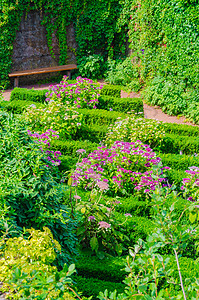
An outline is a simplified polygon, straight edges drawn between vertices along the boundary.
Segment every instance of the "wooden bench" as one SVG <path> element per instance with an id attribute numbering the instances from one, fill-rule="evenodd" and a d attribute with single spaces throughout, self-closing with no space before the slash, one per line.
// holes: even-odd
<path id="1" fill-rule="evenodd" d="M 77 65 L 73 64 L 68 64 L 70 65 L 64 65 L 60 66 L 50 67 L 35 69 L 30 70 L 18 71 L 15 72 L 7 75 L 10 77 L 14 77 L 14 87 L 18 87 L 19 83 L 19 77 L 22 76 L 37 74 L 42 74 L 52 72 L 67 71 L 67 75 L 69 76 L 69 80 L 71 78 L 71 74 L 70 71 L 74 69 L 77 69 Z"/>

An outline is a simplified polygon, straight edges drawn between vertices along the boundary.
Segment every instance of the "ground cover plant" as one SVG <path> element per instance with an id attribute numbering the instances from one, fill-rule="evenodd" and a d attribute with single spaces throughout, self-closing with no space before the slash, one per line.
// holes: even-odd
<path id="1" fill-rule="evenodd" d="M 6 251 L 6 243 L 12 247 L 12 237 L 28 247 L 29 230 L 23 236 L 22 222 L 27 222 L 26 228 L 34 227 L 38 219 L 38 207 L 34 209 L 34 187 L 30 181 L 37 182 L 39 196 L 38 203 L 40 209 L 48 210 L 42 216 L 42 221 L 34 232 L 51 241 L 46 247 L 54 259 L 44 263 L 42 253 L 40 269 L 35 264 L 36 252 L 33 258 L 33 265 L 28 269 L 21 271 L 21 261 L 17 269 L 14 264 L 7 284 L 14 282 L 15 288 L 23 297 L 30 294 L 37 296 L 38 285 L 42 283 L 42 299 L 48 299 L 46 294 L 50 288 L 52 293 L 58 293 L 62 300 L 61 292 L 70 293 L 69 286 L 77 293 L 75 286 L 78 286 L 78 294 L 73 293 L 74 299 L 93 296 L 94 299 L 131 299 L 136 292 L 138 299 L 172 299 L 171 297 L 182 299 L 189 298 L 197 299 L 198 281 L 199 274 L 198 265 L 198 174 L 199 160 L 197 156 L 198 129 L 184 125 L 161 124 L 155 121 L 147 121 L 139 115 L 122 113 L 115 111 L 119 106 L 115 106 L 112 110 L 83 108 L 74 108 L 82 117 L 80 130 L 71 136 L 58 133 L 41 126 L 36 131 L 31 121 L 22 121 L 26 108 L 20 111 L 24 113 L 20 116 L 17 104 L 22 108 L 22 100 L 12 100 L 15 104 L 12 118 L 7 112 L 2 112 L 3 120 L 12 120 L 9 134 L 12 138 L 12 144 L 6 138 L 8 130 L 2 125 L 1 134 L 5 140 L 2 144 L 11 150 L 2 152 L 7 162 L 12 159 L 12 155 L 17 158 L 9 168 L 2 167 L 3 181 L 5 172 L 19 184 L 24 194 L 28 192 L 26 186 L 31 186 L 26 198 L 21 192 L 16 198 L 11 192 L 15 187 L 14 182 L 10 187 L 9 199 L 5 194 L 5 189 L 1 189 L 2 199 L 7 198 L 10 202 L 2 202 L 1 217 L 1 230 L 5 237 L 1 251 L 1 267 L 5 270 L 3 259 Z M 19 177 L 20 167 L 27 160 L 22 158 L 22 149 L 30 144 L 36 149 L 37 157 L 41 158 L 41 165 L 37 166 L 34 159 L 30 170 L 31 176 Z M 68 272 L 68 267 L 63 268 L 63 264 L 67 261 L 64 254 L 76 264 L 77 274 L 72 274 L 74 267 L 69 268 L 68 282 L 61 284 L 62 276 Z M 19 223 L 16 210 L 24 198 L 24 219 Z M 109 86 L 105 91 L 111 99 L 119 90 Z M 45 184 L 52 182 L 55 194 L 45 192 Z M 67 221 L 66 226 L 71 229 L 71 236 L 64 235 L 68 230 L 59 223 Z M 58 88 L 52 97 L 61 103 Z M 16 163 L 16 176 L 7 172 Z M 132 249 L 125 271 L 125 261 L 131 247 Z M 39 273 L 43 268 L 48 270 L 42 278 Z M 25 146 L 21 140 L 21 134 L 25 136 Z M 46 175 L 44 183 L 37 181 Z M 179 133 L 183 133 L 183 140 L 178 139 Z M 62 252 L 56 251 L 59 242 Z M 172 231 L 174 242 L 169 238 Z M 55 248 L 53 253 L 52 246 L 55 240 Z M 178 264 L 180 266 L 181 278 L 179 275 Z M 42 227 L 48 227 L 52 233 L 45 229 Z M 21 126 L 18 135 L 17 126 Z M 75 248 L 69 250 L 69 244 Z M 9 230 L 4 227 L 7 222 Z M 6 106 L 1 105 L 3 109 L 7 110 Z M 53 204 L 60 210 L 56 211 Z M 99 93 L 103 94 L 103 88 Z M 28 157 L 32 157 L 28 151 Z M 15 206 L 11 205 L 13 200 Z M 39 193 L 40 188 L 43 194 Z M 148 274 L 148 279 L 144 274 Z"/>

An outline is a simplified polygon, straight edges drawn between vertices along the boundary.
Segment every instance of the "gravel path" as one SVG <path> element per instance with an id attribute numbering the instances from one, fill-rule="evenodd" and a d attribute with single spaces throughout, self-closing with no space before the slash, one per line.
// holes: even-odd
<path id="1" fill-rule="evenodd" d="M 147 105 L 149 104 L 144 103 L 144 114 L 145 118 L 150 119 L 154 119 L 165 122 L 172 123 L 183 124 L 197 126 L 190 122 L 187 122 L 185 117 L 180 117 L 170 116 L 166 114 L 159 108 L 158 108 L 151 106 Z M 30 89 L 34 88 L 36 90 L 48 89 L 49 85 L 54 85 L 57 83 L 51 84 L 44 84 L 38 85 L 38 84 L 26 86 L 20 86 L 24 88 Z M 131 98 L 136 97 L 140 97 L 140 94 L 136 93 L 133 92 L 129 94 L 123 91 L 121 93 L 122 98 L 123 97 L 129 97 Z M 10 101 L 9 100 L 12 89 L 11 89 L 3 92 L 4 100 Z M 102 80 L 98 81 L 103 84 L 105 82 Z"/>

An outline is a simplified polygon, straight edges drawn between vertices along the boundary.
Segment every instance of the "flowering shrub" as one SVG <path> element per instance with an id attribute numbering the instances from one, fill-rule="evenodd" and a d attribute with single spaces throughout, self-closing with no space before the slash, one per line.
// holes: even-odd
<path id="1" fill-rule="evenodd" d="M 83 158 L 82 161 L 77 163 L 75 172 L 72 174 L 73 186 L 80 186 L 86 189 L 89 188 L 94 188 L 97 190 L 107 190 L 111 194 L 125 194 L 134 192 L 140 194 L 149 193 L 155 189 L 155 187 L 165 180 L 161 175 L 156 179 L 154 179 L 153 174 L 158 172 L 152 167 L 154 166 L 159 167 L 160 158 L 156 157 L 156 155 L 148 145 L 144 144 L 140 141 L 132 142 L 123 142 L 117 141 L 109 148 L 103 146 L 89 154 L 87 158 Z M 165 167 L 161 169 L 168 168 L 169 167 Z"/>
<path id="2" fill-rule="evenodd" d="M 52 86 L 50 88 L 49 92 L 46 93 L 46 101 L 51 101 L 57 99 L 61 99 L 64 104 L 69 104 L 78 108 L 93 108 L 95 109 L 98 102 L 98 99 L 100 95 L 98 90 L 102 88 L 102 86 L 94 86 L 92 80 L 86 78 L 78 77 L 76 79 L 77 82 L 73 84 L 68 84 L 67 81 L 67 76 L 64 76 L 62 81 L 58 85 Z"/>
<path id="3" fill-rule="evenodd" d="M 47 154 L 47 155 L 46 159 L 54 165 L 60 165 L 61 162 L 60 159 L 57 159 L 61 156 L 61 152 L 60 151 L 46 150 L 46 147 L 50 148 L 50 140 L 53 138 L 59 138 L 59 136 L 57 132 L 51 129 L 48 129 L 47 131 L 41 134 L 37 133 L 32 133 L 29 129 L 27 134 L 37 140 L 34 141 L 36 142 L 42 145 L 43 146 L 39 149 L 43 152 Z M 47 164 L 46 166 L 48 166 Z"/>
<path id="4" fill-rule="evenodd" d="M 52 129 L 59 132 L 63 136 L 64 136 L 68 139 L 72 139 L 75 135 L 77 128 L 81 126 L 82 115 L 78 112 L 75 106 L 71 106 L 69 101 L 65 101 L 65 104 L 63 104 L 62 99 L 56 98 L 54 96 L 54 100 L 49 101 L 45 108 L 38 108 L 37 109 L 35 105 L 31 105 L 24 114 L 25 119 L 29 122 L 33 130 L 39 131 L 43 131 L 48 129 Z"/>
<path id="5" fill-rule="evenodd" d="M 187 178 L 183 178 L 183 186 L 182 184 L 181 189 L 184 193 L 184 197 L 185 195 L 189 201 L 194 202 L 199 201 L 199 168 L 195 166 L 189 167 L 189 170 L 184 171 L 186 172 L 188 176 Z"/>
<path id="6" fill-rule="evenodd" d="M 108 146 L 119 140 L 122 141 L 129 142 L 133 142 L 137 140 L 138 139 L 142 141 L 142 142 L 146 142 L 153 146 L 153 148 L 158 140 L 158 144 L 159 143 L 165 134 L 165 131 L 163 130 L 162 123 L 158 121 L 154 120 L 147 119 L 140 117 L 134 116 L 136 115 L 131 114 L 128 118 L 122 120 L 120 116 L 115 123 L 110 125 L 107 133 L 105 142 Z"/>
<path id="7" fill-rule="evenodd" d="M 91 190 L 89 198 L 84 201 L 81 197 L 76 194 L 74 197 L 75 201 L 75 211 L 81 213 L 81 218 L 77 229 L 77 233 L 80 243 L 82 249 L 90 249 L 95 252 L 98 257 L 103 258 L 107 252 L 108 253 L 114 255 L 121 255 L 124 249 L 125 250 L 124 246 L 129 239 L 126 235 L 125 227 L 122 225 L 126 222 L 120 223 L 115 216 L 115 208 L 120 202 L 116 200 L 108 201 L 103 204 L 101 200 L 102 200 L 102 193 L 109 187 L 104 181 L 104 185 L 99 183 L 100 193 L 93 193 L 93 190 Z M 126 219 L 132 215 L 126 214 Z"/>

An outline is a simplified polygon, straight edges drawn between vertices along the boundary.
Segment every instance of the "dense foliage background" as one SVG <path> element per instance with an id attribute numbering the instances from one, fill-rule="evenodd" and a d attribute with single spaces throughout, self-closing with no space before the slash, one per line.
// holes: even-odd
<path id="1" fill-rule="evenodd" d="M 60 51 L 60 59 L 59 63 L 63 64 L 67 63 L 67 47 L 66 26 L 73 22 L 76 29 L 76 38 L 78 45 L 77 58 L 83 55 L 87 56 L 96 53 L 101 53 L 106 59 L 108 55 L 113 58 L 125 52 L 125 43 L 127 35 L 127 23 L 120 17 L 122 13 L 124 0 L 120 1 L 116 0 L 91 1 L 67 0 L 40 1 L 34 0 L 6 0 L 0 2 L 0 54 L 1 58 L 0 67 L 0 79 L 1 85 L 6 84 L 7 76 L 11 67 L 11 56 L 16 32 L 19 26 L 22 14 L 31 10 L 39 10 L 43 17 L 42 23 L 46 26 L 48 43 L 52 56 L 53 54 L 51 45 L 52 37 L 52 33 L 55 31 L 59 41 Z"/>

